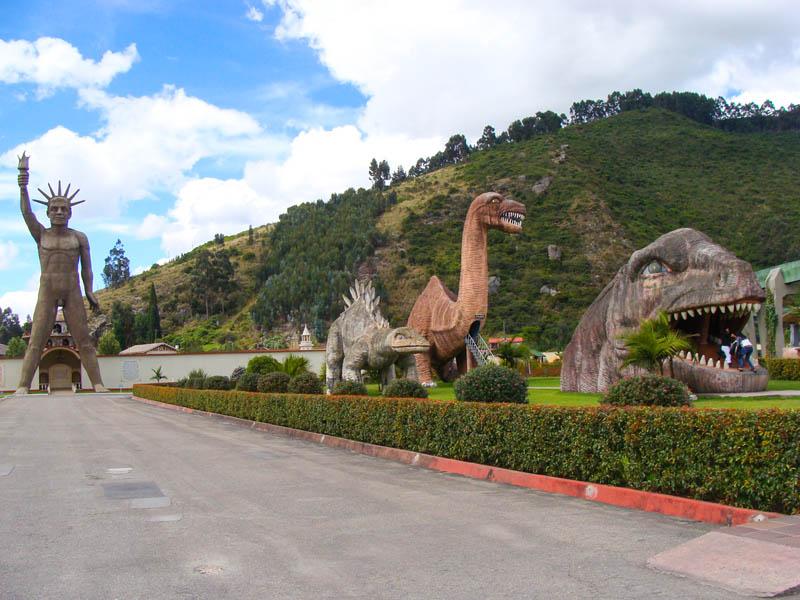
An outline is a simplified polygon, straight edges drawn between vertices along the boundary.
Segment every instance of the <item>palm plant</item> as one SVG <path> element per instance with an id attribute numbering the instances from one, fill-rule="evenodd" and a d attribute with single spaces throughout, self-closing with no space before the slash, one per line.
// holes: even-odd
<path id="1" fill-rule="evenodd" d="M 660 375 L 664 376 L 664 362 L 669 360 L 670 368 L 670 374 L 672 374 L 672 361 L 675 356 L 682 351 L 689 351 L 693 347 L 687 335 L 670 327 L 667 313 L 661 312 L 653 318 L 642 321 L 638 329 L 626 332 L 619 336 L 628 351 L 623 363 L 623 367 L 634 365 L 652 372 L 658 369 Z"/>
<path id="2" fill-rule="evenodd" d="M 290 354 L 284 360 L 281 366 L 282 371 L 292 377 L 294 377 L 303 372 L 308 372 L 309 362 L 307 358 L 301 356 Z"/>
<path id="3" fill-rule="evenodd" d="M 519 362 L 527 360 L 531 355 L 531 351 L 527 346 L 520 344 L 514 344 L 507 342 L 500 344 L 494 353 L 501 361 L 502 365 L 514 369 Z"/>
<path id="4" fill-rule="evenodd" d="M 151 369 L 152 373 L 153 371 L 153 376 L 149 379 L 157 381 L 157 383 L 167 378 L 162 372 L 162 367 L 160 366 L 155 369 Z"/>

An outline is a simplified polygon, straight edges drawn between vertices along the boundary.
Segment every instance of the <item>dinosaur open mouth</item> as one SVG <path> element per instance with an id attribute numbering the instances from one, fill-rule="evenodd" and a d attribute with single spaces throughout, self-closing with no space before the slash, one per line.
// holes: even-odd
<path id="1" fill-rule="evenodd" d="M 500 219 L 502 223 L 510 225 L 517 227 L 521 227 L 523 222 L 525 218 L 525 215 L 521 213 L 512 211 L 507 211 L 500 214 Z"/>
<path id="2" fill-rule="evenodd" d="M 689 336 L 693 347 L 692 351 L 680 353 L 679 358 L 695 366 L 719 369 L 729 368 L 736 365 L 724 365 L 724 356 L 720 351 L 723 339 L 728 347 L 731 342 L 731 334 L 738 334 L 747 323 L 751 315 L 757 313 L 761 306 L 759 300 L 742 299 L 730 303 L 692 307 L 673 312 L 668 315 L 671 327 Z"/>

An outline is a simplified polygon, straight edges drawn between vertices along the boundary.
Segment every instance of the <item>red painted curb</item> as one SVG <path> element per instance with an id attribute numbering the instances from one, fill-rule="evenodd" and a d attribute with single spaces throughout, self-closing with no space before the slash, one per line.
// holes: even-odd
<path id="1" fill-rule="evenodd" d="M 132 396 L 133 400 L 180 412 L 200 414 L 217 418 L 261 431 L 323 444 L 330 447 L 346 449 L 358 453 L 451 474 L 575 497 L 611 505 L 720 525 L 738 525 L 751 522 L 757 517 L 775 518 L 783 515 L 640 490 L 534 474 L 419 453 L 407 450 L 376 445 L 272 424 L 253 421 Z"/>

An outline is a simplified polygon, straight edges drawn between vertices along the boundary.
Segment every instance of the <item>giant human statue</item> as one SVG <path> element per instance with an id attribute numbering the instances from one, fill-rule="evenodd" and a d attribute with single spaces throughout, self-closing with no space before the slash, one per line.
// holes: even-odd
<path id="1" fill-rule="evenodd" d="M 90 337 L 78 276 L 78 264 L 87 299 L 94 311 L 100 308 L 92 289 L 93 279 L 88 239 L 84 233 L 68 228 L 72 207 L 84 201 L 72 202 L 79 190 L 69 196 L 70 184 L 62 194 L 61 181 L 56 192 L 48 183 L 50 195 L 39 189 L 47 201 L 33 200 L 47 206 L 47 214 L 51 226 L 47 229 L 36 218 L 32 210 L 27 187 L 29 179 L 29 158 L 24 152 L 18 163 L 21 211 L 26 224 L 38 247 L 41 272 L 37 303 L 34 312 L 31 335 L 24 359 L 17 394 L 24 394 L 28 392 L 34 373 L 39 365 L 44 346 L 53 327 L 58 308 L 62 306 L 65 320 L 79 348 L 81 361 L 90 379 L 95 391 L 107 391 L 102 382 L 95 349 Z"/>

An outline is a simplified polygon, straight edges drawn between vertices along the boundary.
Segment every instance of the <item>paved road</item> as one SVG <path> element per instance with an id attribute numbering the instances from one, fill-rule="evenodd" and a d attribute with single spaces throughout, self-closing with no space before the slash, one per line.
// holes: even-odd
<path id="1" fill-rule="evenodd" d="M 707 532 L 711 527 L 674 519 L 438 473 L 254 431 L 198 415 L 179 414 L 121 397 L 83 396 L 11 398 L 0 402 L 0 598 L 734 598 L 730 593 L 647 569 L 647 557 Z"/>

